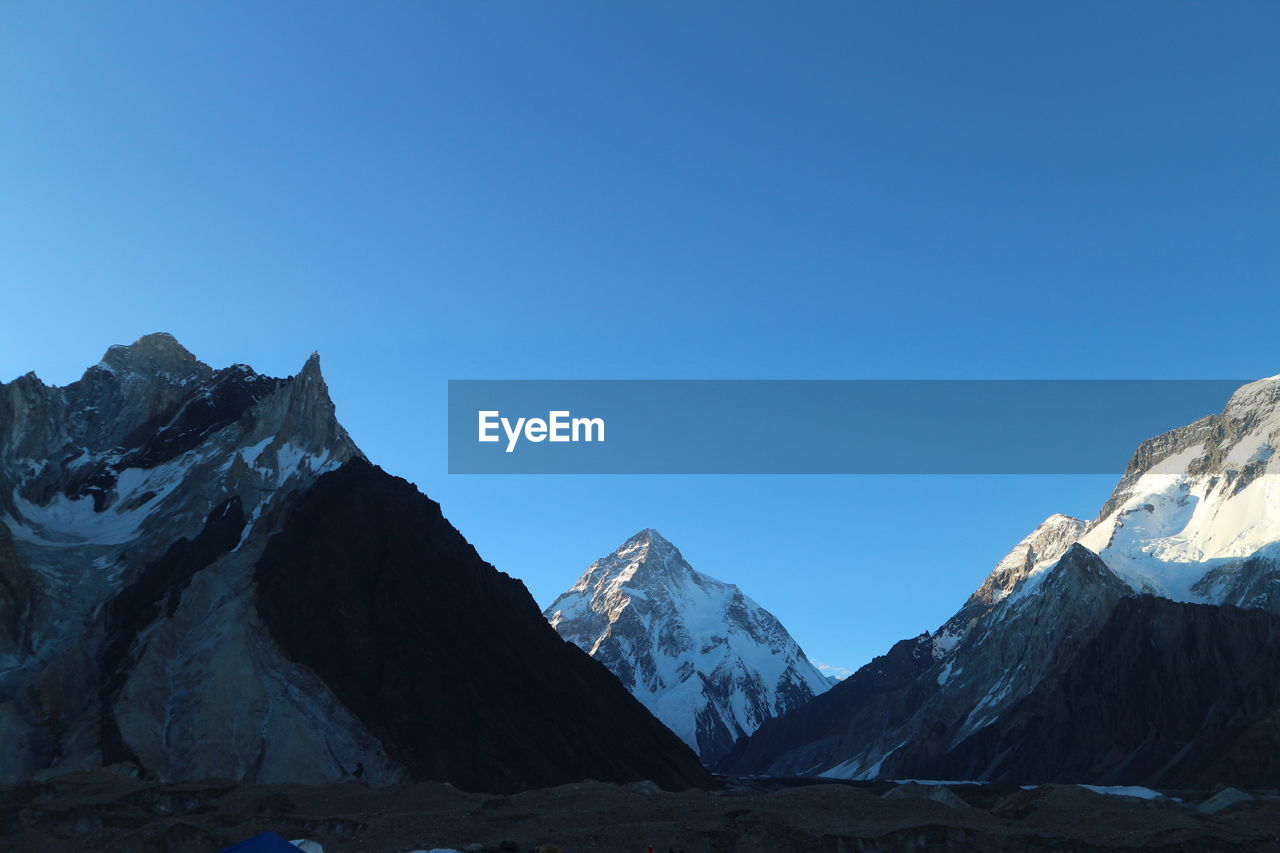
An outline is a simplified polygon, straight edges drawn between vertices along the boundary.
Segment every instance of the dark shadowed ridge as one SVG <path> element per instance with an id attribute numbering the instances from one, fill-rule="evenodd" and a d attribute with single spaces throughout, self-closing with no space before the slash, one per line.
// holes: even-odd
<path id="1" fill-rule="evenodd" d="M 1280 684 L 1273 676 L 1280 667 L 1280 616 L 1256 609 L 1181 603 L 1145 595 L 1121 597 L 1098 629 L 1083 638 L 1048 676 L 997 720 L 956 744 L 953 729 L 942 728 L 885 761 L 878 778 L 970 779 L 1009 784 L 1071 783 L 1145 786 L 1154 788 L 1275 787 L 1280 783 Z M 781 753 L 840 742 L 853 724 L 892 723 L 933 697 L 928 637 L 905 640 L 825 694 L 741 740 L 720 766 L 731 773 L 765 773 Z"/>
<path id="2" fill-rule="evenodd" d="M 879 656 L 827 691 L 785 715 L 767 721 L 752 735 L 739 740 L 719 764 L 718 770 L 733 773 L 756 774 L 766 773 L 777 755 L 816 741 L 835 741 L 844 736 L 855 713 L 872 698 L 909 691 L 919 675 L 933 664 L 931 640 L 927 634 L 897 642 L 885 655 Z"/>
<path id="3" fill-rule="evenodd" d="M 942 758 L 936 769 L 945 778 L 982 778 L 1011 783 L 1075 782 L 1168 788 L 1228 785 L 1254 788 L 1280 785 L 1280 680 L 1280 617 L 1260 610 L 1175 602 L 1150 596 L 1122 598 L 1098 634 L 1091 638 L 1063 671 L 1045 680 L 997 723 L 975 734 Z"/>
<path id="4" fill-rule="evenodd" d="M 284 653 L 315 671 L 381 742 L 389 755 L 418 779 L 447 781 L 466 790 L 506 792 L 590 779 L 616 782 L 650 780 L 668 789 L 711 786 L 715 783 L 686 746 L 650 714 L 604 667 L 554 633 L 522 583 L 488 565 L 442 514 L 439 506 L 410 484 L 360 459 L 320 478 L 301 498 L 257 565 L 258 611 Z"/>

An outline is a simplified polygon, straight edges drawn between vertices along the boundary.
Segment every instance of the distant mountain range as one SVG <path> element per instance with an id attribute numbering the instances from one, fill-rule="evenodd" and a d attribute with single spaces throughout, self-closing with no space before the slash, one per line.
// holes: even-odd
<path id="1" fill-rule="evenodd" d="M 1146 441 L 1139 447 L 1110 498 L 1092 523 L 1054 515 L 1018 545 L 951 619 L 935 632 L 904 640 L 831 690 L 739 742 L 719 765 L 730 772 L 849 778 L 981 779 L 1016 783 L 1077 782 L 1158 786 L 1280 784 L 1280 679 L 1274 677 L 1280 622 L 1280 464 L 1274 457 L 1280 434 L 1280 376 L 1246 385 L 1234 394 L 1223 412 Z"/>
<path id="2" fill-rule="evenodd" d="M 602 666 L 555 634 L 522 584 L 489 566 L 416 487 L 371 465 L 337 422 L 316 355 L 293 378 L 268 378 L 241 364 L 214 371 L 167 335 L 148 335 L 130 346 L 113 347 L 75 383 L 53 388 L 30 373 L 0 387 L 0 744 L 0 784 L 114 764 L 148 779 L 224 778 L 265 783 L 362 779 L 380 785 L 406 779 L 443 780 L 472 791 L 511 791 L 588 779 L 622 782 L 647 779 L 672 789 L 712 784 L 696 757 Z"/>
<path id="3" fill-rule="evenodd" d="M 700 761 L 734 774 L 1189 787 L 1280 787 L 1280 525 L 1280 376 L 1239 388 L 1222 412 L 1142 443 L 1094 522 L 1052 515 L 1003 558 L 953 617 L 931 632 L 905 639 L 838 684 L 819 673 L 781 623 L 737 588 L 694 570 L 674 545 L 649 528 L 592 566 L 542 614 L 522 584 L 491 567 L 416 487 L 371 465 L 339 424 L 315 355 L 296 376 L 273 379 L 240 364 L 215 371 L 166 335 L 149 335 L 129 346 L 113 347 L 75 383 L 54 388 L 28 373 L 0 389 L 0 785 L 106 765 L 145 779 L 285 782 L 441 780 L 467 790 L 506 792 L 588 779 L 621 782 L 649 779 L 668 789 L 716 785 Z"/>
<path id="4" fill-rule="evenodd" d="M 543 612 L 559 633 L 608 667 L 639 700 L 709 763 L 717 762 L 738 739 L 756 730 L 763 722 L 797 708 L 830 688 L 833 682 L 821 674 L 778 620 L 737 588 L 694 570 L 675 546 L 651 528 L 633 535 L 614 552 L 594 562 L 577 582 Z"/>

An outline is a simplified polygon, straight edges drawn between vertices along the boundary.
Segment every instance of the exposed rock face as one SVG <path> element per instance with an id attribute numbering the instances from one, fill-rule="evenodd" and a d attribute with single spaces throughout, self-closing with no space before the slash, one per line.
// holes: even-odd
<path id="1" fill-rule="evenodd" d="M 422 775 L 493 789 L 587 777 L 627 781 L 647 775 L 670 787 L 709 781 L 693 757 L 601 669 L 555 637 L 517 582 L 504 581 L 463 543 L 443 548 L 439 512 L 405 510 L 414 500 L 435 507 L 410 487 L 372 469 L 338 423 L 314 354 L 296 377 L 261 377 L 242 364 L 216 371 L 200 362 L 167 335 L 150 335 L 128 347 L 114 347 L 75 384 L 49 387 L 30 374 L 0 386 L 0 743 L 0 783 L 118 762 L 131 762 L 149 779 L 229 778 L 257 782 L 318 782 L 358 776 L 377 785 Z M 493 700 L 508 675 L 471 651 L 512 642 L 527 648 L 522 664 L 558 688 L 576 684 L 575 698 L 603 715 L 630 719 L 643 762 L 596 728 L 580 727 L 578 750 L 542 753 L 542 776 L 530 770 L 528 756 L 504 770 L 501 748 L 525 734 L 535 743 L 549 728 L 546 697 L 507 696 L 503 738 L 466 774 L 463 759 L 437 760 L 432 751 L 463 735 L 434 731 L 435 740 L 404 734 L 431 710 L 409 682 Z M 343 563 L 326 562 L 329 586 L 351 596 L 376 594 L 396 606 L 377 618 L 300 577 L 312 600 L 290 587 L 297 542 L 323 541 Z M 330 472 L 366 486 L 362 495 L 398 518 L 401 528 L 371 534 L 362 511 L 352 511 L 348 528 L 332 510 L 333 486 L 308 498 Z M 466 632 L 436 636 L 428 651 L 408 648 L 413 611 L 441 623 L 450 608 L 491 628 L 487 647 Z M 305 631 L 287 632 L 295 615 L 307 618 L 307 628 L 345 637 L 358 652 L 320 662 L 308 657 Z M 358 697 L 345 677 L 360 666 L 397 675 L 382 691 L 365 681 Z M 483 615 L 466 614 L 485 590 L 504 590 L 494 611 Z M 444 578 L 473 578 L 426 589 L 416 577 L 424 568 Z M 474 665 L 468 672 L 439 662 L 454 657 Z M 367 485 L 369 479 L 399 483 L 398 490 Z M 258 566 L 270 548 L 274 575 Z M 374 577 L 376 591 L 359 586 Z"/>
<path id="2" fill-rule="evenodd" d="M 1138 784 L 1153 787 L 1193 787 L 1205 783 L 1258 787 L 1273 785 L 1280 774 L 1280 668 L 1280 617 L 1264 611 L 1178 603 L 1149 596 L 1122 598 L 1106 622 L 1069 662 L 1009 709 L 1000 722 L 973 735 L 947 754 L 938 766 L 959 778 L 982 778 L 1019 784 L 1035 782 L 1088 782 L 1105 785 Z"/>
<path id="3" fill-rule="evenodd" d="M 105 642 L 98 655 L 102 704 L 102 750 L 104 763 L 111 764 L 128 761 L 142 765 L 137 751 L 125 738 L 115 713 L 121 691 L 130 680 L 138 661 L 135 654 L 141 634 L 164 617 L 173 618 L 184 591 L 195 576 L 238 545 L 246 524 L 239 498 L 230 498 L 212 512 L 203 529 L 194 539 L 180 538 L 157 560 L 147 565 L 137 578 L 107 602 L 103 615 Z M 164 747 L 171 747 L 171 730 L 163 731 Z"/>
<path id="4" fill-rule="evenodd" d="M 980 587 L 974 592 L 961 610 L 939 629 L 934 640 L 935 656 L 943 657 L 986 615 L 1009 596 L 1020 583 L 1028 577 L 1037 566 L 1049 565 L 1061 558 L 1087 528 L 1086 522 L 1061 514 L 1055 514 L 1042 523 L 997 564 Z"/>
<path id="5" fill-rule="evenodd" d="M 1073 652 L 1078 639 L 1095 633 L 1128 588 L 1093 554 L 1077 544 L 1049 570 L 1022 584 L 1019 593 L 977 619 L 962 641 L 940 655 L 930 634 L 898 643 L 886 658 L 878 658 L 800 711 L 766 724 L 755 736 L 739 744 L 724 763 L 727 769 L 776 775 L 822 775 L 838 778 L 944 778 L 915 770 L 931 766 L 937 757 L 991 723 Z"/>
<path id="6" fill-rule="evenodd" d="M 1134 590 L 1180 601 L 1258 607 L 1280 614 L 1280 595 L 1275 588 L 1280 575 L 1280 464 L 1274 452 L 1280 444 L 1280 376 L 1245 385 L 1234 394 L 1222 412 L 1142 443 L 1109 500 L 1080 541 L 1103 558 Z"/>
<path id="7" fill-rule="evenodd" d="M 1264 651 L 1277 604 L 1280 489 L 1273 449 L 1280 438 L 1280 379 L 1272 378 L 1240 388 L 1223 412 L 1143 443 L 1096 521 L 1089 524 L 1053 515 L 1001 561 L 956 615 L 932 634 L 896 645 L 891 669 L 880 659 L 797 712 L 771 722 L 736 747 L 722 765 L 737 772 L 825 775 L 848 778 L 950 778 L 1145 784 L 1280 784 L 1280 767 L 1245 757 L 1254 744 L 1270 749 L 1275 725 L 1269 689 L 1248 668 L 1268 671 L 1272 654 Z M 1133 595 L 1162 596 L 1135 605 Z M 1248 613 L 1228 604 L 1269 610 Z"/>
<path id="8" fill-rule="evenodd" d="M 870 740 L 863 727 L 869 725 L 882 727 L 887 723 L 900 725 L 910 717 L 906 710 L 913 702 L 927 697 L 928 690 L 917 683 L 917 677 L 933 667 L 932 639 L 925 634 L 915 638 L 899 641 L 885 655 L 879 656 L 825 693 L 784 716 L 764 723 L 753 735 L 740 741 L 720 763 L 721 768 L 733 772 L 780 776 L 812 775 L 830 765 L 831 755 L 848 755 L 853 750 L 865 750 L 864 741 Z"/>
<path id="9" fill-rule="evenodd" d="M 721 758 L 737 739 L 755 730 L 763 722 L 800 706 L 832 686 L 776 618 L 733 586 L 693 570 L 677 548 L 654 530 L 647 528 L 629 539 L 618 550 L 592 564 L 573 587 L 557 599 L 544 613 L 560 634 L 609 668 L 636 697 L 710 764 Z"/>
<path id="10" fill-rule="evenodd" d="M 255 621 L 250 570 L 292 498 L 322 473 L 361 455 L 338 423 L 314 354 L 298 375 L 284 380 L 260 376 L 241 364 L 214 371 L 166 335 L 148 335 L 129 347 L 114 347 L 75 384 L 48 387 L 31 373 L 0 387 L 0 577 L 0 611 L 22 615 L 0 629 L 10 654 L 0 659 L 0 737 L 11 747 L 0 752 L 0 781 L 130 759 L 158 778 L 226 777 L 267 780 L 341 778 L 355 762 L 364 761 L 372 777 L 390 781 L 402 774 L 317 681 L 283 658 Z"/>

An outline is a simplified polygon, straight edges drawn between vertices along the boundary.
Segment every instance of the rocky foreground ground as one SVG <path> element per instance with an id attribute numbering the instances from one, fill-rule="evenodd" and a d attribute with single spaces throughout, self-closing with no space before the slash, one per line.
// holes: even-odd
<path id="1" fill-rule="evenodd" d="M 1077 786 L 1047 786 L 1031 789 L 972 785 L 943 787 L 914 784 L 797 784 L 728 779 L 722 791 L 663 792 L 646 783 L 625 786 L 588 782 L 506 796 L 467 793 L 436 782 L 380 789 L 353 783 L 317 787 L 204 783 L 147 784 L 102 771 L 0 789 L 0 851 L 137 851 L 141 853 L 209 853 L 265 830 L 321 843 L 326 853 L 401 853 L 438 847 L 465 850 L 529 850 L 550 843 L 567 853 L 592 853 L 740 851 L 744 853 L 832 851 L 1087 851 L 1140 849 L 1150 851 L 1280 851 L 1280 795 L 1253 792 L 1168 792 L 1165 798 L 1146 800 L 1093 792 Z"/>

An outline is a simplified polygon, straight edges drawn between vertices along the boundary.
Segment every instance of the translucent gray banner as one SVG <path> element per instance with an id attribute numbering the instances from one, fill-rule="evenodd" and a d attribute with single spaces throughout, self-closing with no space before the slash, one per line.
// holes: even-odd
<path id="1" fill-rule="evenodd" d="M 449 471 L 467 474 L 1120 474 L 1139 442 L 1221 410 L 1241 380 L 962 380 L 739 381 L 455 380 L 449 383 Z"/>

